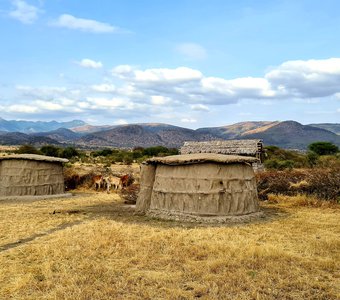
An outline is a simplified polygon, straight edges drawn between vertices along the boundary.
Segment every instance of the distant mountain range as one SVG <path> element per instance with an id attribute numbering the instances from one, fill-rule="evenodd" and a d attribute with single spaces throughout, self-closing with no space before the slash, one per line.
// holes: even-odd
<path id="1" fill-rule="evenodd" d="M 82 126 L 87 124 L 80 120 L 75 120 L 68 122 L 62 122 L 52 121 L 48 122 L 38 121 L 26 121 L 6 120 L 0 118 L 0 131 L 9 132 L 35 133 L 36 132 L 45 132 L 55 130 L 61 128 L 72 128 Z"/>
<path id="2" fill-rule="evenodd" d="M 68 122 L 44 122 L 10 121 L 0 119 L 0 144 L 7 145 L 19 145 L 28 143 L 38 145 L 48 144 L 65 145 L 72 145 L 87 148 L 120 147 L 120 148 L 145 147 L 160 145 L 171 147 L 180 147 L 186 141 L 193 141 L 239 139 L 263 139 L 265 145 L 276 145 L 280 147 L 294 149 L 306 149 L 309 144 L 316 141 L 328 141 L 340 145 L 340 124 L 319 124 L 303 125 L 294 121 L 274 121 L 242 122 L 227 126 L 204 128 L 200 128 L 195 130 L 161 123 L 144 123 L 112 126 L 108 125 L 100 126 L 93 126 L 79 120 Z"/>

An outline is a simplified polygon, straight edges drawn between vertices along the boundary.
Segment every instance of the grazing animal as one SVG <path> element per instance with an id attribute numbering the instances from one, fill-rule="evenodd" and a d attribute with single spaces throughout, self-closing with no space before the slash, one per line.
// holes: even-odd
<path id="1" fill-rule="evenodd" d="M 129 185 L 133 183 L 134 180 L 131 174 L 127 174 L 120 177 L 120 183 L 122 188 L 128 187 Z"/>
<path id="2" fill-rule="evenodd" d="M 107 194 L 108 193 L 110 193 L 111 186 L 114 190 L 118 190 L 120 188 L 121 184 L 120 179 L 119 177 L 111 176 L 106 176 L 108 177 L 104 177 L 104 179 L 103 179 L 106 185 Z"/>
<path id="3" fill-rule="evenodd" d="M 93 185 L 97 191 L 101 189 L 103 182 L 103 176 L 101 175 L 94 175 L 92 178 Z"/>

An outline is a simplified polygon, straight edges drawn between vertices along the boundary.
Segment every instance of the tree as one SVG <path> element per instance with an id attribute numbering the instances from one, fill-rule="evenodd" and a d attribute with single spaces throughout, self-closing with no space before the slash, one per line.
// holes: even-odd
<path id="1" fill-rule="evenodd" d="M 66 148 L 62 150 L 60 155 L 61 157 L 69 159 L 76 156 L 79 156 L 79 152 L 73 147 L 66 147 Z"/>
<path id="2" fill-rule="evenodd" d="M 339 150 L 339 148 L 335 145 L 333 143 L 327 142 L 317 142 L 310 144 L 308 147 L 309 150 L 319 155 L 332 155 L 336 154 Z"/>
<path id="3" fill-rule="evenodd" d="M 46 145 L 42 147 L 41 146 L 40 150 L 44 155 L 53 157 L 57 157 L 59 156 L 60 148 L 57 147 L 52 145 Z"/>

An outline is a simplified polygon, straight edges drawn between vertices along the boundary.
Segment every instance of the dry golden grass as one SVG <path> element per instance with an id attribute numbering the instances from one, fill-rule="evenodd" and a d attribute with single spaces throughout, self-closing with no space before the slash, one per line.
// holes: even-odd
<path id="1" fill-rule="evenodd" d="M 322 200 L 318 197 L 304 194 L 299 194 L 295 196 L 289 196 L 280 194 L 278 195 L 272 194 L 268 194 L 268 202 L 271 203 L 279 203 L 281 207 L 296 207 L 300 206 L 313 207 L 317 207 L 330 208 L 339 209 L 340 207 L 338 203 L 334 201 L 328 201 Z"/>
<path id="2" fill-rule="evenodd" d="M 6 223 L 11 225 L 7 227 L 5 241 L 11 241 L 25 235 L 29 236 L 47 226 L 51 227 L 57 224 L 78 221 L 82 223 L 55 231 L 18 246 L 0 252 L 0 299 L 215 299 L 339 299 L 340 275 L 340 210 L 335 208 L 315 207 L 301 207 L 288 204 L 265 204 L 263 208 L 268 218 L 255 223 L 232 226 L 209 226 L 197 224 L 179 224 L 175 222 L 154 220 L 134 215 L 132 209 L 123 205 L 117 195 L 91 193 L 70 199 L 41 201 L 20 204 L 21 209 L 17 211 L 15 204 L 1 203 L 1 235 Z M 5 214 L 6 209 L 13 211 L 9 216 Z M 62 213 L 51 214 L 54 210 Z M 59 222 L 53 223 L 54 216 Z"/>

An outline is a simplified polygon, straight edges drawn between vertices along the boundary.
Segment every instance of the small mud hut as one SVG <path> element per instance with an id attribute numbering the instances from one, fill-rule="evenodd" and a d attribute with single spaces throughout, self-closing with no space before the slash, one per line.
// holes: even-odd
<path id="1" fill-rule="evenodd" d="M 178 155 L 174 156 L 152 158 L 144 162 L 141 169 L 141 187 L 136 206 L 136 212 L 168 219 L 179 219 L 193 221 L 221 222 L 260 215 L 255 177 L 251 164 L 257 159 L 248 157 L 201 153 L 203 154 Z"/>
<path id="2" fill-rule="evenodd" d="M 263 169 L 263 160 L 264 156 L 263 141 L 259 139 L 245 139 L 243 140 L 225 140 L 207 141 L 197 142 L 187 141 L 180 149 L 180 154 L 206 153 L 212 153 L 228 155 L 237 155 L 258 158 L 253 164 L 252 163 L 254 170 L 259 170 Z"/>
<path id="3" fill-rule="evenodd" d="M 63 163 L 67 162 L 67 159 L 58 158 L 31 154 L 24 154 L 22 155 L 12 155 L 0 157 L 0 197 L 25 196 L 34 196 L 53 195 L 64 194 L 65 190 L 64 186 Z"/>

